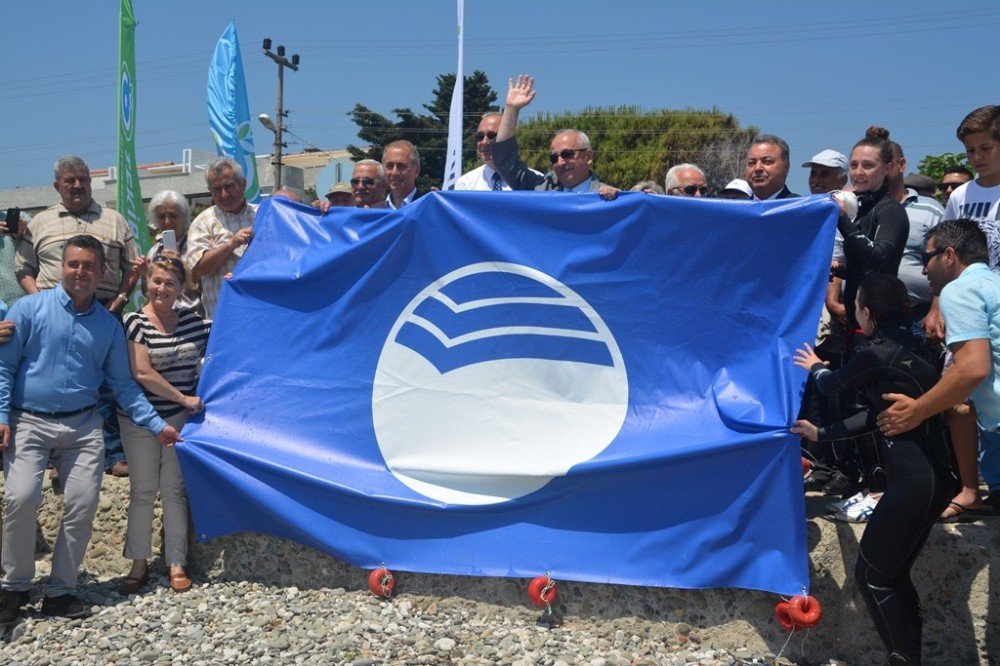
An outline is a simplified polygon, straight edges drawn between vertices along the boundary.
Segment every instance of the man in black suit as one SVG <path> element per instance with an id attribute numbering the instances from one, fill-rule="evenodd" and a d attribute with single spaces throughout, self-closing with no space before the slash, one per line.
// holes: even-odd
<path id="1" fill-rule="evenodd" d="M 493 160 L 496 169 L 513 190 L 530 190 L 580 192 L 598 192 L 604 199 L 615 199 L 618 189 L 601 183 L 591 169 L 594 153 L 588 137 L 582 131 L 569 129 L 557 131 L 551 142 L 551 169 L 543 175 L 529 168 L 520 158 L 515 134 L 520 110 L 535 98 L 534 79 L 521 74 L 516 81 L 510 80 L 505 106 L 492 151 Z"/>
<path id="2" fill-rule="evenodd" d="M 388 207 L 395 210 L 416 200 L 424 192 L 418 192 L 415 185 L 420 173 L 420 157 L 418 149 L 411 142 L 404 140 L 397 140 L 387 145 L 383 150 L 382 163 L 389 188 L 389 194 L 385 200 Z"/>
<path id="3" fill-rule="evenodd" d="M 748 152 L 746 163 L 746 179 L 752 189 L 754 200 L 780 199 L 798 197 L 799 195 L 791 192 L 785 184 L 789 173 L 790 161 L 788 143 L 775 135 L 761 135 L 754 140 Z"/>

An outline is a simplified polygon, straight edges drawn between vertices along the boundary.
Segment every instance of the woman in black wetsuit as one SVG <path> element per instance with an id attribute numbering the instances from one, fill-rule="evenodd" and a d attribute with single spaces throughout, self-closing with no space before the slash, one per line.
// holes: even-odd
<path id="1" fill-rule="evenodd" d="M 849 164 L 851 181 L 858 200 L 857 218 L 853 222 L 843 211 L 838 220 L 838 229 L 843 238 L 844 262 L 835 275 L 844 278 L 843 302 L 848 320 L 843 347 L 843 357 L 846 361 L 866 342 L 855 315 L 855 295 L 861 281 L 872 272 L 896 276 L 909 234 L 909 220 L 904 207 L 889 194 L 887 178 L 888 171 L 893 163 L 893 153 L 888 130 L 873 125 L 852 150 Z M 855 439 L 855 450 L 863 477 L 862 484 L 874 501 L 885 488 L 885 451 L 871 437 Z M 858 404 L 852 395 L 845 395 L 841 401 L 845 416 L 865 410 L 868 405 Z M 840 459 L 839 467 L 848 477 L 857 475 L 851 457 Z M 856 489 L 852 488 L 844 496 Z"/>
<path id="2" fill-rule="evenodd" d="M 921 664 L 921 617 L 919 599 L 909 573 L 935 521 L 958 487 L 941 417 L 935 416 L 910 431 L 884 441 L 887 458 L 887 487 L 870 518 L 859 545 L 854 577 L 889 655 L 889 664 Z M 916 398 L 931 388 L 940 377 L 935 363 L 926 354 L 923 344 L 908 331 L 909 306 L 906 286 L 896 277 L 873 272 L 858 286 L 854 316 L 860 328 L 872 340 L 836 371 L 828 370 L 808 344 L 796 352 L 793 363 L 810 371 L 818 391 L 826 395 L 854 388 L 863 392 L 873 407 L 838 423 L 819 427 L 805 420 L 796 421 L 791 431 L 812 441 L 830 441 L 872 432 L 882 438 L 875 421 L 877 413 L 889 405 L 882 397 L 883 393 L 900 393 Z"/>

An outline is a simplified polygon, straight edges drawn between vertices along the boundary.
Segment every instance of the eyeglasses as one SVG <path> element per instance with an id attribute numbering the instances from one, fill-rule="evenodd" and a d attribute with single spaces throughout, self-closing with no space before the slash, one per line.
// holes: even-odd
<path id="1" fill-rule="evenodd" d="M 949 248 L 940 248 L 930 252 L 921 252 L 921 259 L 923 267 L 927 267 L 932 258 L 945 252 Z"/>
<path id="2" fill-rule="evenodd" d="M 375 183 L 375 179 L 368 177 L 364 177 L 362 178 L 351 178 L 349 181 L 352 187 L 357 187 L 360 185 L 367 187 L 372 187 Z"/>
<path id="3" fill-rule="evenodd" d="M 938 185 L 939 189 L 944 190 L 953 190 L 959 187 L 965 183 L 939 183 Z"/>
<path id="4" fill-rule="evenodd" d="M 497 133 L 492 131 L 487 132 L 476 132 L 474 136 L 476 142 L 481 142 L 484 138 L 488 138 L 491 141 L 495 141 L 497 137 Z"/>
<path id="5" fill-rule="evenodd" d="M 708 187 L 704 185 L 692 185 L 678 186 L 670 189 L 682 191 L 686 196 L 694 196 L 696 192 L 701 194 L 702 196 L 706 196 L 708 192 Z"/>
<path id="6" fill-rule="evenodd" d="M 551 153 L 550 158 L 552 164 L 556 164 L 560 157 L 565 161 L 572 159 L 579 152 L 588 150 L 587 148 L 571 149 L 566 148 L 560 151 Z"/>

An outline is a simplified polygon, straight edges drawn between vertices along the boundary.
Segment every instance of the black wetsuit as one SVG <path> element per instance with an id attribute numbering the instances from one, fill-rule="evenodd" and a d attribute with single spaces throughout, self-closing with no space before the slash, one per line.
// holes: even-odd
<path id="1" fill-rule="evenodd" d="M 914 429 L 884 441 L 887 454 L 887 487 L 870 518 L 860 543 L 855 570 L 856 581 L 878 631 L 888 650 L 891 664 L 921 664 L 921 615 L 919 598 L 910 577 L 911 567 L 924 544 L 935 521 L 958 488 L 951 450 L 945 435 L 942 418 L 936 415 Z M 929 390 L 939 379 L 936 363 L 926 356 L 920 341 L 903 328 L 876 337 L 870 345 L 862 348 L 838 370 L 831 371 L 819 363 L 811 369 L 817 390 L 826 395 L 852 388 L 864 392 L 872 407 L 839 423 L 819 429 L 819 439 L 827 441 L 851 437 L 874 431 L 880 438 L 875 422 L 876 414 L 890 405 L 881 396 L 885 393 L 899 393 L 915 398 Z"/>
<path id="2" fill-rule="evenodd" d="M 856 222 L 852 222 L 843 214 L 838 220 L 838 229 L 843 237 L 844 264 L 837 274 L 845 280 L 843 299 L 848 321 L 843 347 L 843 356 L 845 360 L 853 356 L 858 346 L 866 344 L 855 317 L 855 298 L 860 284 L 869 273 L 875 272 L 896 276 L 909 234 L 909 220 L 904 207 L 889 194 L 888 186 L 885 182 L 879 190 L 857 193 L 859 208 Z M 862 485 L 874 492 L 884 491 L 885 479 L 886 453 L 878 441 L 870 437 L 854 438 L 854 446 L 843 452 L 846 456 L 838 456 L 836 466 L 849 476 L 855 476 L 859 466 L 863 477 Z M 849 394 L 842 397 L 841 404 L 843 414 L 848 415 L 865 410 L 868 406 L 864 401 L 858 402 L 855 397 Z"/>

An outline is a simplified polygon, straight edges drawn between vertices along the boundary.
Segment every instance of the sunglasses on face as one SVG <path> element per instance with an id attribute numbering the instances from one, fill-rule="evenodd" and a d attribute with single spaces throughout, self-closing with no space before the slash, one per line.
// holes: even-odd
<path id="1" fill-rule="evenodd" d="M 585 148 L 581 148 L 577 149 L 564 149 L 558 152 L 551 152 L 550 157 L 551 163 L 554 164 L 558 161 L 560 157 L 565 161 L 572 159 L 579 152 L 588 150 Z"/>
<path id="2" fill-rule="evenodd" d="M 372 187 L 375 183 L 375 179 L 368 177 L 361 178 L 351 178 L 349 181 L 352 187 L 358 187 L 359 185 L 363 185 L 366 187 Z"/>
<path id="3" fill-rule="evenodd" d="M 486 137 L 491 141 L 495 141 L 498 133 L 491 131 L 488 132 L 477 132 L 474 136 L 476 142 L 483 141 Z"/>
<path id="4" fill-rule="evenodd" d="M 944 190 L 953 190 L 959 188 L 963 183 L 940 183 L 938 185 L 939 189 Z"/>
<path id="5" fill-rule="evenodd" d="M 945 252 L 947 248 L 940 248 L 930 252 L 925 251 L 921 252 L 921 259 L 923 267 L 927 267 L 932 258 Z"/>
<path id="6" fill-rule="evenodd" d="M 692 196 L 697 192 L 704 196 L 709 192 L 707 186 L 701 185 L 692 185 L 679 186 L 672 189 L 682 191 L 685 195 Z"/>

